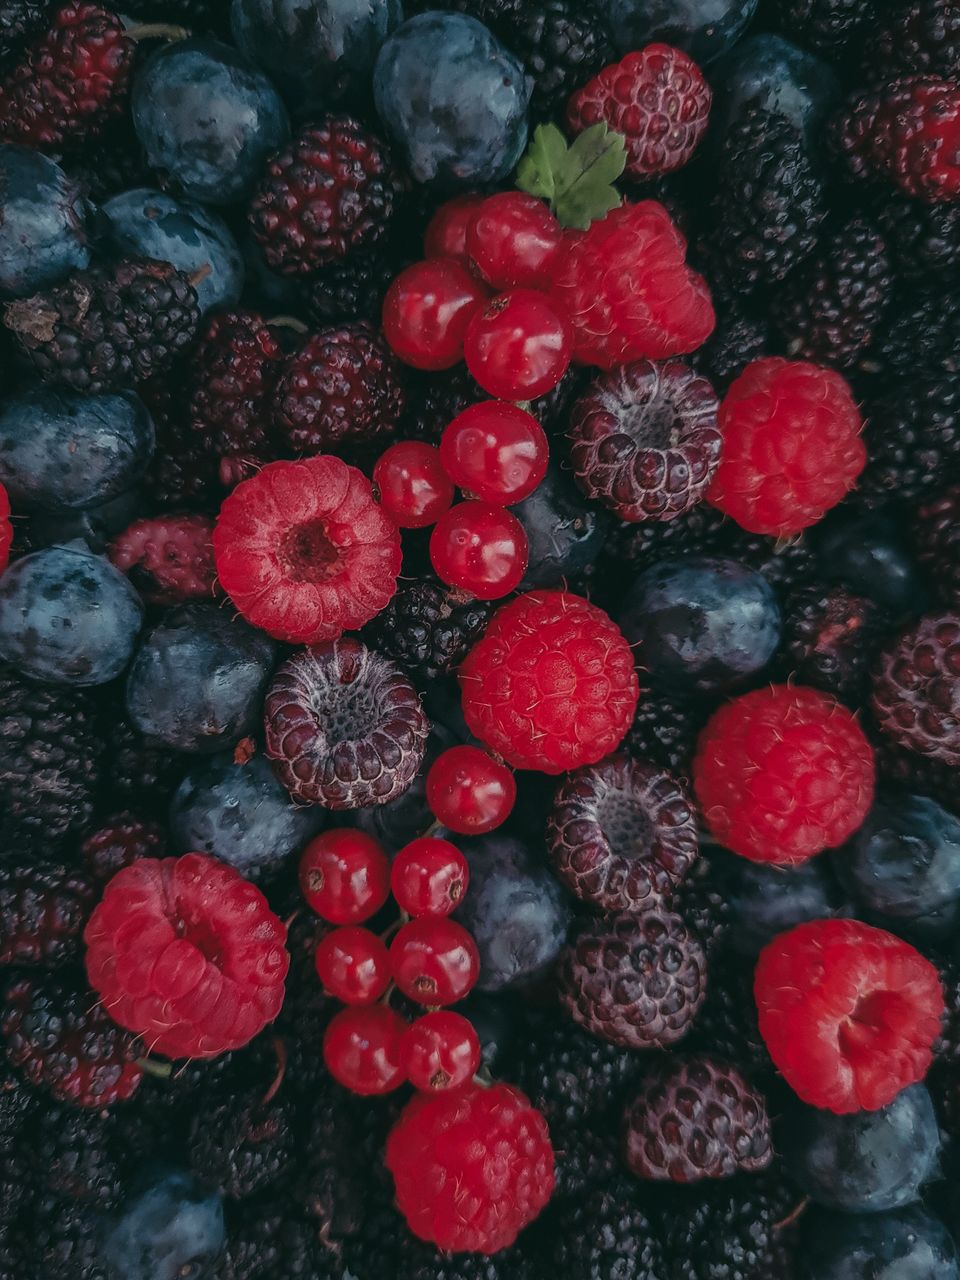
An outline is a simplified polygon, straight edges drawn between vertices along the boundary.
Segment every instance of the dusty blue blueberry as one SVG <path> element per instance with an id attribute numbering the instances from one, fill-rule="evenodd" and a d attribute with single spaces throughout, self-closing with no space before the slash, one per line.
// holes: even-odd
<path id="1" fill-rule="evenodd" d="M 662 41 L 684 49 L 702 66 L 728 51 L 743 33 L 757 9 L 758 0 L 599 0 L 599 7 L 608 19 L 615 43 L 622 56 L 653 41 Z"/>
<path id="2" fill-rule="evenodd" d="M 806 921 L 850 913 L 824 859 L 814 858 L 797 867 L 785 867 L 760 864 L 717 851 L 728 873 L 723 892 L 730 906 L 735 924 L 730 933 L 731 945 L 743 954 L 755 955 L 776 936 Z"/>
<path id="3" fill-rule="evenodd" d="M 108 1280 L 201 1280 L 208 1276 L 224 1245 L 226 1236 L 222 1195 L 202 1186 L 188 1172 L 176 1170 L 157 1170 L 143 1189 L 131 1197 L 105 1231 L 102 1252 Z"/>
<path id="4" fill-rule="evenodd" d="M 51 159 L 30 148 L 1 144 L 0 152 L 0 296 L 14 298 L 27 296 L 56 282 L 74 270 L 88 266 L 90 257 L 85 226 L 87 207 L 77 187 Z"/>
<path id="5" fill-rule="evenodd" d="M 802 1242 L 797 1254 L 799 1280 L 959 1280 L 960 1270 L 957 1248 L 944 1223 L 920 1206 L 911 1207 L 882 1214 L 854 1214 L 817 1210 L 804 1214 Z"/>
<path id="6" fill-rule="evenodd" d="M 531 495 L 511 509 L 526 530 L 529 547 L 528 569 L 518 589 L 525 590 L 558 584 L 564 579 L 572 579 L 589 568 L 600 554 L 610 522 L 608 514 L 587 503 L 569 474 L 563 471 L 557 461 L 552 461 L 542 482 Z"/>
<path id="7" fill-rule="evenodd" d="M 711 138 L 718 143 L 732 124 L 739 119 L 748 105 L 755 104 L 770 112 L 781 115 L 806 132 L 811 141 L 819 141 L 817 133 L 820 126 L 836 105 L 840 92 L 839 80 L 827 62 L 776 34 L 763 33 L 749 37 L 711 68 L 710 82 L 715 94 L 710 117 Z"/>

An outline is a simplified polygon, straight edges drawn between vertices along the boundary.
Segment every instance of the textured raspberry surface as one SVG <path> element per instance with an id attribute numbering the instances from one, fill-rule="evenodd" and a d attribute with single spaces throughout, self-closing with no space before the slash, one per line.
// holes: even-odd
<path id="1" fill-rule="evenodd" d="M 707 825 L 720 844 L 756 862 L 793 865 L 843 843 L 861 824 L 873 800 L 875 773 L 873 752 L 854 715 L 833 698 L 814 689 L 781 685 L 750 692 L 719 708 L 701 733 L 693 766 L 694 788 Z"/>
<path id="2" fill-rule="evenodd" d="M 582 598 L 563 591 L 530 592 L 503 606 L 495 615 L 483 639 L 470 651 L 460 668 L 464 715 L 471 732 L 514 766 L 554 774 L 598 761 L 619 745 L 630 725 L 640 694 L 630 646 L 607 614 Z"/>
<path id="3" fill-rule="evenodd" d="M 882 654 L 874 677 L 872 709 L 879 727 L 892 742 L 921 756 L 960 769 L 960 612 L 946 612 L 923 617 Z"/>
<path id="4" fill-rule="evenodd" d="M 140 1035 L 151 1050 L 172 1057 L 208 1058 L 243 1046 L 277 1016 L 283 1003 L 284 982 L 289 965 L 285 926 L 271 911 L 261 892 L 226 864 L 205 855 L 191 853 L 178 858 L 140 860 L 120 871 L 109 884 L 85 931 L 87 975 L 112 1019 Z"/>
<path id="5" fill-rule="evenodd" d="M 109 558 L 116 567 L 127 574 L 144 599 L 152 604 L 171 605 L 194 599 L 210 599 L 213 595 L 216 576 L 212 545 L 214 521 L 201 515 L 173 514 L 137 520 L 119 535 L 108 548 Z"/>
<path id="6" fill-rule="evenodd" d="M 923 1078 L 932 1060 L 932 1047 L 939 1034 L 944 1007 L 943 994 L 935 967 L 903 939 L 855 920 L 830 919 L 807 922 L 774 939 L 759 956 L 754 985 L 761 1034 L 778 1069 L 803 1101 L 839 1114 L 884 1107 L 905 1087 Z"/>
<path id="7" fill-rule="evenodd" d="M 295 462 L 274 462 L 238 486 L 224 502 L 212 537 L 219 581 L 244 617 L 280 640 L 309 643 L 332 639 L 371 620 L 393 596 L 401 563 L 400 534 L 375 503 L 370 483 L 362 473 L 333 456 L 322 455 Z"/>
<path id="8" fill-rule="evenodd" d="M 485 1088 L 471 1083 L 453 1092 L 415 1097 L 406 1107 L 387 1138 L 386 1164 L 395 1179 L 397 1203 L 413 1233 L 447 1251 L 467 1251 L 491 1254 L 508 1247 L 545 1206 L 554 1188 L 554 1157 L 546 1121 L 520 1091 L 501 1083 Z"/>
<path id="9" fill-rule="evenodd" d="M 860 437 L 863 421 L 847 382 L 836 372 L 809 363 L 773 357 L 752 362 L 730 388 L 721 405 L 719 419 L 724 446 L 720 464 L 706 495 L 710 502 L 750 532 L 788 538 L 815 523 L 851 490 L 866 462 L 866 450 Z"/>

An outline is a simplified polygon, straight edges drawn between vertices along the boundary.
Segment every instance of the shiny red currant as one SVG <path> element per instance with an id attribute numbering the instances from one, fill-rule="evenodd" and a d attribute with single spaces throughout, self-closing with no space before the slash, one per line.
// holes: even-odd
<path id="1" fill-rule="evenodd" d="M 469 867 L 463 854 L 450 842 L 436 837 L 423 837 L 413 841 L 400 850 L 393 862 L 391 872 L 391 889 L 399 907 L 413 917 L 448 915 L 456 908 L 466 892 L 469 879 Z"/>
<path id="2" fill-rule="evenodd" d="M 467 236 L 470 225 L 485 202 L 483 196 L 467 194 L 453 198 L 439 207 L 428 224 L 425 235 L 425 255 L 427 259 L 450 258 L 467 267 L 472 264 L 467 248 Z"/>
<path id="3" fill-rule="evenodd" d="M 422 917 L 400 927 L 390 947 L 390 958 L 394 981 L 401 992 L 409 998 L 427 1006 L 442 1006 L 451 1004 L 465 997 L 476 983 L 479 972 L 479 957 L 476 945 L 471 935 L 462 925 L 444 917 Z"/>
<path id="4" fill-rule="evenodd" d="M 516 783 L 512 771 L 480 748 L 465 745 L 450 748 L 439 755 L 429 770 L 426 782 L 427 801 L 432 813 L 443 826 L 459 834 L 480 835 L 499 827 L 510 814 L 516 801 Z"/>
<path id="5" fill-rule="evenodd" d="M 468 223 L 466 231 L 466 250 L 486 281 L 500 291 L 521 287 L 549 290 L 563 237 L 563 228 L 542 200 L 517 191 L 493 194 L 481 203 Z"/>
<path id="6" fill-rule="evenodd" d="M 512 592 L 522 580 L 528 561 L 528 544 L 525 530 L 519 520 L 503 507 L 477 501 L 468 501 L 454 506 L 438 520 L 431 535 L 429 547 L 430 560 L 437 575 L 448 585 L 461 588 L 481 600 L 497 599 Z"/>
<path id="7" fill-rule="evenodd" d="M 335 929 L 320 940 L 315 951 L 315 964 L 318 975 L 326 991 L 335 998 L 349 1005 L 368 1005 L 379 999 L 389 984 L 391 971 L 387 947 L 381 938 L 368 929 L 356 926 L 346 926 Z"/>
<path id="8" fill-rule="evenodd" d="M 435 446 L 416 441 L 401 441 L 389 447 L 374 465 L 372 476 L 380 496 L 380 505 L 388 516 L 401 528 L 423 528 L 432 525 L 453 504 L 454 486 L 442 464 L 440 452 Z"/>
<path id="9" fill-rule="evenodd" d="M 412 265 L 401 272 L 391 284 L 384 301 L 383 312 L 383 330 L 389 344 L 402 361 L 419 369 L 435 371 L 450 368 L 463 359 L 465 336 L 470 320 L 481 308 L 489 295 L 483 284 L 457 263 L 448 259 L 437 259 Z"/>
<path id="10" fill-rule="evenodd" d="M 428 1013 L 413 1022 L 404 1035 L 401 1047 L 402 1062 L 409 1082 L 417 1089 L 426 1092 L 455 1088 L 471 1079 L 479 1068 L 481 1056 L 481 1047 L 476 1031 L 471 1023 L 462 1015 L 449 1011 L 441 1010 Z"/>
<path id="11" fill-rule="evenodd" d="M 364 1007 L 348 1007 L 338 1012 L 327 1026 L 323 1041 L 323 1059 L 330 1073 L 341 1085 L 359 1095 L 368 1096 L 388 1093 L 404 1082 L 405 1074 L 402 1062 L 402 1040 L 408 1024 L 394 1011 L 383 1004 Z"/>
<path id="12" fill-rule="evenodd" d="M 456 485 L 483 501 L 505 506 L 520 502 L 534 491 L 545 475 L 549 458 L 549 443 L 538 421 L 528 412 L 509 402 L 492 400 L 469 406 L 446 427 L 440 445 L 440 457 L 447 474 Z"/>
<path id="13" fill-rule="evenodd" d="M 555 387 L 569 367 L 572 349 L 572 335 L 569 327 L 544 294 L 532 290 L 518 289 L 495 298 L 485 307 L 472 312 L 465 334 L 464 353 L 470 374 L 488 394 L 503 400 L 527 400 L 543 395 Z"/>
<path id="14" fill-rule="evenodd" d="M 307 903 L 319 916 L 333 924 L 357 924 L 369 919 L 383 906 L 389 895 L 390 865 L 384 849 L 375 839 L 358 830 L 347 828 L 336 828 L 324 832 L 310 841 L 303 853 L 299 869 L 300 886 Z"/>

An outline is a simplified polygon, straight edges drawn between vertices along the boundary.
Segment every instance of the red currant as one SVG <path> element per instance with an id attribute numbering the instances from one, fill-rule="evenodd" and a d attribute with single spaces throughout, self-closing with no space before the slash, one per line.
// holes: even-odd
<path id="1" fill-rule="evenodd" d="M 531 414 L 506 401 L 487 401 L 467 407 L 445 428 L 440 447 L 440 457 L 447 474 L 455 484 L 484 501 L 500 505 L 508 505 L 519 502 L 534 491 L 545 475 L 549 456 L 549 444 L 541 426 Z"/>
<path id="2" fill-rule="evenodd" d="M 516 784 L 512 771 L 479 748 L 471 746 L 455 746 L 441 753 L 429 770 L 426 782 L 427 801 L 431 811 L 442 825 L 457 833 L 475 835 L 486 833 L 501 825 L 512 811 L 516 798 Z"/>
<path id="3" fill-rule="evenodd" d="M 330 995 L 349 1005 L 366 1005 L 377 1001 L 387 988 L 390 978 L 390 963 L 387 949 L 382 939 L 368 929 L 356 926 L 346 926 L 335 929 L 320 940 L 315 953 L 316 970 L 324 987 Z"/>
<path id="4" fill-rule="evenodd" d="M 552 283 L 553 271 L 563 238 L 563 228 L 544 203 L 532 196 L 517 191 L 496 193 L 483 201 L 468 224 L 466 232 L 466 250 L 486 281 L 496 288 L 504 290 L 520 287 L 548 290 Z"/>
<path id="5" fill-rule="evenodd" d="M 352 1092 L 365 1096 L 384 1094 L 391 1091 L 404 1082 L 405 1075 L 402 1063 L 402 1041 L 407 1025 L 395 1011 L 382 1004 L 365 1007 L 349 1007 L 339 1011 L 328 1024 L 323 1041 L 323 1058 L 333 1078 Z"/>
<path id="6" fill-rule="evenodd" d="M 524 527 L 513 514 L 502 507 L 476 501 L 469 501 L 455 505 L 440 517 L 431 535 L 429 547 L 430 559 L 434 569 L 443 582 L 470 592 L 476 598 L 484 600 L 496 599 L 508 594 L 518 586 L 526 570 L 528 559 L 528 543 Z"/>
<path id="7" fill-rule="evenodd" d="M 391 887 L 397 903 L 403 911 L 414 917 L 427 916 L 444 916 L 452 912 L 463 898 L 469 879 L 469 869 L 465 857 L 455 846 L 445 840 L 433 837 L 423 837 L 413 841 L 400 850 L 394 860 L 391 871 Z"/>
<path id="8" fill-rule="evenodd" d="M 564 375 L 570 363 L 572 348 L 571 330 L 544 294 L 531 290 L 520 289 L 496 297 L 484 308 L 473 311 L 466 330 L 464 352 L 469 372 L 488 394 L 503 400 L 533 399 L 553 389 Z"/>
<path id="9" fill-rule="evenodd" d="M 484 203 L 484 197 L 477 195 L 462 195 L 448 201 L 439 207 L 428 224 L 425 235 L 425 255 L 427 259 L 448 258 L 456 260 L 461 265 L 469 267 L 471 260 L 467 248 L 468 228 Z"/>
<path id="10" fill-rule="evenodd" d="M 401 360 L 419 369 L 435 371 L 450 368 L 463 359 L 465 334 L 471 318 L 481 309 L 488 296 L 486 288 L 463 267 L 450 259 L 438 259 L 412 265 L 399 274 L 390 286 L 384 301 L 383 314 L 383 330 L 388 342 Z"/>
<path id="11" fill-rule="evenodd" d="M 402 1061 L 408 1080 L 416 1089 L 426 1092 L 455 1088 L 471 1079 L 479 1068 L 481 1053 L 479 1038 L 472 1024 L 463 1015 L 442 1010 L 428 1013 L 414 1021 L 405 1032 L 401 1046 Z"/>
<path id="12" fill-rule="evenodd" d="M 394 980 L 400 991 L 409 998 L 427 1006 L 452 1004 L 466 996 L 476 982 L 479 972 L 479 957 L 476 945 L 471 935 L 462 925 L 443 917 L 423 917 L 400 927 L 390 947 L 390 958 Z"/>
<path id="13" fill-rule="evenodd" d="M 402 441 L 389 447 L 375 464 L 372 475 L 379 492 L 381 508 L 400 528 L 423 528 L 432 525 L 453 503 L 454 487 L 441 462 L 440 452 L 435 446 L 415 441 Z"/>
<path id="14" fill-rule="evenodd" d="M 306 847 L 301 859 L 299 873 L 301 890 L 309 906 L 324 919 L 335 924 L 357 924 L 369 919 L 383 906 L 389 895 L 390 865 L 385 851 L 376 840 L 362 832 L 351 828 L 335 828 L 327 831 L 314 838 Z"/>

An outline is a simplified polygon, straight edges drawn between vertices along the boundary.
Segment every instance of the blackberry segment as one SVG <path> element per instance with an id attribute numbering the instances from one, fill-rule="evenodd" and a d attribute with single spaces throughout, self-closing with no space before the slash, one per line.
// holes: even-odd
<path id="1" fill-rule="evenodd" d="M 200 1180 L 212 1188 L 220 1188 L 228 1198 L 239 1200 L 269 1189 L 286 1171 L 292 1155 L 294 1127 L 289 1109 L 282 1100 L 264 1101 L 260 1091 L 226 1098 L 211 1096 L 194 1121 L 190 1137 L 189 1154 L 191 1168 Z"/>
<path id="2" fill-rule="evenodd" d="M 960 484 L 934 496 L 916 511 L 914 537 L 919 562 L 927 569 L 931 581 L 944 603 L 960 608 Z"/>
<path id="3" fill-rule="evenodd" d="M 420 687 L 454 671 L 472 646 L 483 634 L 493 610 L 493 605 L 472 598 L 434 581 L 420 581 L 399 590 L 387 606 L 365 629 L 365 637 L 372 648 L 395 661 L 414 678 Z"/>
<path id="4" fill-rule="evenodd" d="M 756 314 L 738 298 L 720 299 L 715 298 L 717 325 L 707 342 L 690 357 L 692 364 L 710 380 L 718 392 L 722 394 L 749 363 L 771 352 L 771 337 L 768 319 L 765 314 Z"/>
<path id="5" fill-rule="evenodd" d="M 858 43 L 864 34 L 865 23 L 873 8 L 871 0 L 782 0 L 776 11 L 781 25 L 785 32 L 803 44 L 829 55 L 837 55 L 845 53 Z"/>
<path id="6" fill-rule="evenodd" d="M 953 78 L 960 76 L 960 13 L 952 0 L 899 0 L 891 9 L 890 16 L 881 21 L 866 42 L 863 62 L 868 75 L 875 67 L 888 79 L 896 75 L 924 73 Z"/>
<path id="7" fill-rule="evenodd" d="M 960 476 L 960 374 L 945 373 L 939 376 L 918 374 L 899 383 L 868 406 L 865 435 L 868 461 L 858 483 L 858 495 L 868 505 L 877 505 L 892 499 L 910 501 L 926 497 Z"/>
<path id="8" fill-rule="evenodd" d="M 81 1277 L 85 1280 L 110 1280 L 101 1257 L 102 1220 L 94 1210 L 86 1206 L 66 1202 L 58 1197 L 48 1196 L 39 1199 L 33 1210 L 30 1243 L 27 1247 L 32 1266 L 30 1273 L 38 1280 L 62 1280 L 66 1276 Z"/>
<path id="9" fill-rule="evenodd" d="M 197 36 L 206 32 L 225 35 L 229 34 L 229 0 L 124 0 L 123 11 L 144 22 L 181 23 Z"/>
<path id="10" fill-rule="evenodd" d="M 87 837 L 81 846 L 81 851 L 87 871 L 95 881 L 106 883 L 120 870 L 141 858 L 159 858 L 165 855 L 166 831 L 160 824 L 142 820 L 129 812 L 111 816 L 104 825 Z"/>
<path id="11" fill-rule="evenodd" d="M 327 1254 L 311 1225 L 296 1214 L 285 1201 L 279 1200 L 275 1202 L 258 1203 L 253 1214 L 243 1216 L 228 1236 L 225 1253 L 217 1264 L 214 1280 L 322 1280 L 339 1280 L 333 1253 Z"/>
<path id="12" fill-rule="evenodd" d="M 149 506 L 159 513 L 185 509 L 194 512 L 215 512 L 223 498 L 223 491 L 219 483 L 217 463 L 212 453 L 206 450 L 202 438 L 194 431 L 182 392 L 187 380 L 186 373 L 178 368 L 167 378 L 158 379 L 138 390 L 151 413 L 156 429 L 156 447 L 153 459 L 143 478 L 143 485 Z"/>
<path id="13" fill-rule="evenodd" d="M 85 876 L 63 865 L 31 862 L 0 862 L 0 964 L 35 965 L 51 968 L 82 956 L 82 930 L 96 900 L 96 890 Z"/>
<path id="14" fill-rule="evenodd" d="M 878 222 L 899 280 L 933 283 L 960 268 L 960 204 L 928 204 L 887 189 L 877 201 L 872 214 Z"/>
<path id="15" fill-rule="evenodd" d="M 115 813 L 117 806 L 127 804 L 143 817 L 165 816 L 171 798 L 187 768 L 184 758 L 148 741 L 127 719 L 122 689 L 115 700 L 111 698 L 106 701 L 100 717 L 100 724 L 104 736 L 103 781 L 103 804 L 106 812 Z"/>
<path id="16" fill-rule="evenodd" d="M 794 673 L 800 683 L 809 684 L 859 704 L 865 690 L 872 664 L 892 623 L 882 608 L 869 598 L 856 595 L 842 586 L 824 587 L 813 585 L 793 592 L 789 597 L 784 613 L 783 656 L 789 672 Z"/>
<path id="17" fill-rule="evenodd" d="M 715 956 L 722 953 L 735 922 L 725 885 L 721 862 L 703 854 L 694 865 L 690 873 L 674 893 L 670 901 L 671 908 L 679 914 L 701 944 L 712 968 Z M 713 995 L 714 984 L 711 977 L 707 998 Z M 705 1008 L 697 1018 L 697 1028 L 706 1012 Z"/>
<path id="18" fill-rule="evenodd" d="M 53 1195 L 100 1210 L 110 1210 L 117 1206 L 125 1193 L 128 1169 L 123 1150 L 124 1123 L 116 1114 L 84 1111 L 73 1107 L 48 1107 L 44 1109 L 30 1135 L 29 1156 L 38 1186 Z"/>
<path id="19" fill-rule="evenodd" d="M 631 1280 L 660 1280 L 666 1273 L 664 1250 L 654 1224 L 643 1206 L 638 1184 L 621 1175 L 573 1202 L 556 1226 L 556 1243 L 553 1261 L 558 1275 L 578 1280 L 614 1280 L 618 1277 Z"/>
<path id="20" fill-rule="evenodd" d="M 955 375 L 960 369 L 960 295 L 953 289 L 923 288 L 894 298 L 889 308 L 886 320 L 863 364 L 870 370 L 875 369 L 888 379 L 899 379 L 900 390 L 906 390 L 918 377 Z"/>
<path id="21" fill-rule="evenodd" d="M 912 793 L 927 796 L 935 800 L 945 808 L 960 815 L 960 794 L 957 787 L 957 773 L 955 768 L 938 760 L 932 759 L 898 747 L 890 742 L 877 731 L 872 736 L 879 776 L 888 782 Z"/>
<path id="22" fill-rule="evenodd" d="M 85 140 L 82 150 L 77 154 L 64 158 L 64 167 L 81 189 L 85 196 L 96 204 L 102 204 L 114 196 L 139 187 L 154 187 L 159 185 L 157 175 L 149 166 L 131 123 L 127 119 L 108 126 L 104 132 Z M 131 12 L 131 6 L 125 3 L 124 12 Z"/>
<path id="23" fill-rule="evenodd" d="M 743 1175 L 706 1191 L 692 1190 L 670 1201 L 661 1217 L 661 1232 L 669 1251 L 666 1280 L 770 1280 L 783 1274 L 775 1265 L 778 1260 L 778 1224 L 788 1217 L 800 1197 L 793 1194 L 771 1175 L 759 1176 Z"/>
<path id="24" fill-rule="evenodd" d="M 624 748 L 636 759 L 657 764 L 681 778 L 689 779 L 698 736 L 713 709 L 709 702 L 672 699 L 663 694 L 645 690 L 641 697 L 633 723 L 624 742 Z"/>
<path id="25" fill-rule="evenodd" d="M 307 310 L 312 321 L 319 326 L 356 321 L 379 322 L 383 301 L 389 286 L 406 263 L 398 260 L 393 246 L 388 244 L 364 251 L 355 252 L 321 270 L 309 283 L 307 298 Z"/>
<path id="26" fill-rule="evenodd" d="M 22 47 L 34 36 L 43 32 L 47 26 L 52 7 L 51 0 L 1 0 L 0 5 L 0 66 L 11 60 Z"/>
<path id="27" fill-rule="evenodd" d="M 399 432 L 401 438 L 415 439 L 437 445 L 446 426 L 463 410 L 488 398 L 463 365 L 458 365 L 451 370 L 435 374 L 410 373 L 407 380 L 408 394 L 406 412 L 401 422 Z"/>
<path id="28" fill-rule="evenodd" d="M 684 1046 L 684 1052 L 703 1054 L 737 1065 L 751 1083 L 766 1085 L 775 1077 L 775 1070 L 759 1030 L 756 1004 L 753 994 L 753 961 L 725 950 L 715 951 L 707 944 L 707 951 L 710 961 L 708 994 Z M 696 926 L 693 912 L 688 910 L 685 917 Z M 727 930 L 732 924 L 732 914 L 727 908 Z M 701 928 L 709 928 L 701 917 Z"/>
<path id="29" fill-rule="evenodd" d="M 385 1138 L 390 1112 L 363 1115 L 355 1097 L 327 1079 L 309 1093 L 310 1125 L 303 1160 L 297 1171 L 296 1198 L 311 1227 L 331 1251 L 344 1247 L 366 1229 L 366 1215 L 370 1193 L 370 1169 Z"/>

